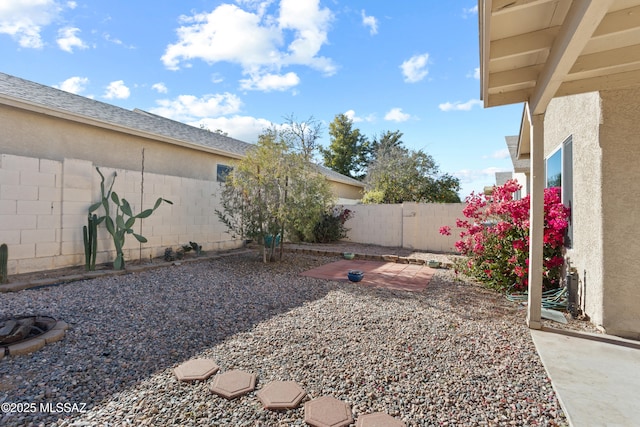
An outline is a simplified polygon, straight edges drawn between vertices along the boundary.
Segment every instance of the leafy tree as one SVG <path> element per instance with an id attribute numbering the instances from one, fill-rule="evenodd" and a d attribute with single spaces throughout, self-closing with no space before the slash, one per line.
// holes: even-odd
<path id="1" fill-rule="evenodd" d="M 391 144 L 379 145 L 372 162 L 369 166 L 365 180 L 367 191 L 363 199 L 364 203 L 438 202 L 461 202 L 457 193 L 460 187 L 459 180 L 451 175 L 440 173 L 439 168 L 433 157 L 421 150 L 415 151 L 406 149 L 399 143 L 399 139 L 389 138 L 385 141 L 395 141 Z"/>
<path id="2" fill-rule="evenodd" d="M 359 129 L 353 127 L 353 121 L 344 114 L 337 114 L 329 126 L 330 144 L 327 149 L 321 149 L 325 166 L 337 172 L 350 177 L 358 179 L 363 179 L 365 169 L 368 162 L 369 144 L 367 138 L 361 134 Z"/>
<path id="3" fill-rule="evenodd" d="M 227 178 L 221 196 L 222 210 L 215 210 L 218 217 L 228 228 L 232 235 L 256 240 L 261 243 L 265 242 L 263 253 L 264 261 L 274 261 L 277 241 L 281 241 L 280 256 L 282 258 L 282 244 L 285 233 L 298 234 L 310 234 L 322 215 L 334 201 L 328 182 L 302 154 L 295 152 L 283 133 L 273 128 L 265 130 L 259 137 L 258 144 L 234 168 Z"/>

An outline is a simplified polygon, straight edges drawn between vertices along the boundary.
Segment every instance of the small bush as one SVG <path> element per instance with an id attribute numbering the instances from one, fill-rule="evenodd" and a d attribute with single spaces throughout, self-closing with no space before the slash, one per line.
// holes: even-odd
<path id="1" fill-rule="evenodd" d="M 320 221 L 315 225 L 313 232 L 313 242 L 320 243 L 327 243 L 337 241 L 347 236 L 349 229 L 345 227 L 345 222 L 353 216 L 353 212 L 340 206 L 341 207 L 335 207 L 324 213 L 323 214 Z"/>

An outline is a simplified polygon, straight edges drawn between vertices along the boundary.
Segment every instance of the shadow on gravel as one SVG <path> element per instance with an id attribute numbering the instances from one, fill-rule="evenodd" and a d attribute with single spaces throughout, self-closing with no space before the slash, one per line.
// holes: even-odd
<path id="1" fill-rule="evenodd" d="M 70 323 L 66 338 L 29 355 L 5 358 L 0 361 L 0 402 L 45 404 L 54 403 L 86 404 L 87 410 L 105 399 L 117 399 L 114 395 L 144 380 L 153 374 L 175 366 L 238 333 L 251 330 L 256 324 L 309 302 L 322 298 L 339 284 L 299 276 L 300 272 L 328 262 L 331 258 L 286 254 L 284 261 L 265 265 L 257 253 L 170 267 L 137 274 L 109 277 L 4 295 L 0 315 L 23 314 L 27 312 L 50 315 Z M 37 412 L 0 414 L 0 425 L 23 425 L 72 421 L 74 413 Z"/>

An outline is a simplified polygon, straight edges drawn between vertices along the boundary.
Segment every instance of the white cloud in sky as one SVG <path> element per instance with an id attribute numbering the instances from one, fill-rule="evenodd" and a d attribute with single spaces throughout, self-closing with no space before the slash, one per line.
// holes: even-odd
<path id="1" fill-rule="evenodd" d="M 82 93 L 86 89 L 86 85 L 89 83 L 89 79 L 85 77 L 73 76 L 75 77 L 71 77 L 60 83 L 60 85 L 53 85 L 57 88 L 71 93 L 78 94 Z"/>
<path id="2" fill-rule="evenodd" d="M 483 156 L 483 158 L 501 159 L 505 159 L 510 158 L 510 153 L 507 147 L 496 151 L 487 156 Z"/>
<path id="3" fill-rule="evenodd" d="M 384 119 L 388 121 L 403 122 L 408 120 L 411 118 L 410 114 L 404 113 L 403 113 L 401 108 L 393 108 L 385 114 Z"/>
<path id="4" fill-rule="evenodd" d="M 469 78 L 473 78 L 477 80 L 481 79 L 480 78 L 480 69 L 479 67 L 475 67 L 473 71 L 468 73 L 467 76 Z"/>
<path id="5" fill-rule="evenodd" d="M 273 91 L 284 91 L 298 85 L 301 80 L 295 72 L 290 72 L 283 75 L 275 74 L 268 74 L 253 76 L 247 79 L 240 80 L 240 85 L 243 90 L 257 90 L 266 92 Z"/>
<path id="6" fill-rule="evenodd" d="M 468 111 L 472 109 L 476 105 L 480 106 L 484 105 L 482 101 L 477 99 L 472 99 L 463 103 L 458 101 L 453 103 L 449 102 L 443 103 L 438 106 L 440 110 L 445 112 L 452 111 Z"/>
<path id="7" fill-rule="evenodd" d="M 66 4 L 68 8 L 73 10 L 74 9 L 77 7 L 77 2 L 73 1 L 68 1 Z"/>
<path id="8" fill-rule="evenodd" d="M 105 94 L 102 96 L 107 99 L 125 99 L 129 98 L 130 94 L 130 89 L 125 85 L 123 80 L 117 80 L 119 81 L 114 81 L 109 84 L 106 89 Z"/>
<path id="9" fill-rule="evenodd" d="M 164 83 L 163 82 L 159 82 L 152 85 L 152 89 L 158 92 L 163 94 L 168 93 L 168 89 Z"/>
<path id="10" fill-rule="evenodd" d="M 41 37 L 41 32 L 43 28 L 51 24 L 58 16 L 62 8 L 55 0 L 2 0 L 0 3 L 0 33 L 11 35 L 18 42 L 21 47 L 28 48 L 42 48 L 44 44 Z"/>
<path id="11" fill-rule="evenodd" d="M 247 8 L 247 10 L 233 4 L 222 4 L 209 13 L 200 13 L 180 17 L 181 26 L 176 30 L 178 38 L 176 43 L 168 45 L 161 59 L 168 69 L 177 70 L 182 66 L 187 68 L 191 60 L 198 59 L 211 64 L 224 61 L 239 64 L 244 74 L 249 76 L 249 81 L 269 80 L 269 75 L 279 74 L 282 68 L 291 65 L 304 65 L 319 70 L 327 75 L 335 74 L 336 67 L 331 59 L 317 55 L 327 40 L 327 35 L 333 15 L 328 8 L 320 8 L 319 0 L 280 0 L 277 14 L 266 13 L 272 1 L 240 0 L 238 4 Z M 285 45 L 287 39 L 293 39 Z"/>
<path id="12" fill-rule="evenodd" d="M 429 54 L 427 53 L 415 55 L 410 58 L 402 63 L 400 67 L 404 76 L 404 81 L 408 83 L 412 83 L 419 82 L 427 76 L 428 72 L 427 66 L 428 64 Z"/>
<path id="13" fill-rule="evenodd" d="M 159 106 L 150 110 L 153 113 L 182 122 L 197 122 L 202 119 L 238 113 L 243 102 L 236 95 L 229 93 L 221 94 L 209 94 L 199 98 L 192 95 L 181 95 L 172 100 L 164 99 L 156 101 Z M 228 131 L 219 126 L 214 127 L 206 125 L 208 128 L 213 129 L 219 128 Z"/>
<path id="14" fill-rule="evenodd" d="M 463 17 L 466 18 L 471 15 L 477 15 L 478 11 L 478 7 L 477 4 L 469 8 L 463 8 Z"/>
<path id="15" fill-rule="evenodd" d="M 80 28 L 66 27 L 58 30 L 58 34 L 57 43 L 60 48 L 61 49 L 67 52 L 72 53 L 74 48 L 82 49 L 86 49 L 88 47 L 76 34 L 80 32 Z"/>
<path id="16" fill-rule="evenodd" d="M 452 173 L 452 175 L 458 178 L 464 189 L 460 193 L 463 198 L 469 195 L 471 191 L 479 192 L 482 191 L 484 186 L 495 185 L 495 174 L 498 172 L 505 172 L 509 170 L 507 169 L 496 167 L 489 167 L 482 169 L 462 169 Z"/>
<path id="17" fill-rule="evenodd" d="M 366 27 L 368 27 L 371 35 L 374 35 L 378 33 L 378 23 L 377 19 L 373 16 L 367 16 L 365 11 L 364 8 L 361 12 L 362 20 L 362 24 Z"/>
<path id="18" fill-rule="evenodd" d="M 374 122 L 375 120 L 375 115 L 371 114 L 364 117 L 357 116 L 355 112 L 356 111 L 352 109 L 345 112 L 344 115 L 350 119 L 353 123 L 366 122 Z"/>
<path id="19" fill-rule="evenodd" d="M 266 119 L 235 115 L 230 117 L 204 118 L 198 121 L 187 123 L 193 126 L 200 127 L 201 125 L 212 130 L 219 129 L 228 133 L 229 136 L 245 142 L 256 143 L 260 134 L 267 128 L 272 127 L 272 123 Z"/>

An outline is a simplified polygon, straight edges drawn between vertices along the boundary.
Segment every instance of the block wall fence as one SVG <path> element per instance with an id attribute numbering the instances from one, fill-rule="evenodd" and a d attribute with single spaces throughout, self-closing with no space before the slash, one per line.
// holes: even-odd
<path id="1" fill-rule="evenodd" d="M 71 159 L 59 161 L 3 154 L 0 157 L 0 243 L 7 243 L 9 250 L 9 275 L 47 270 L 84 264 L 84 249 L 82 228 L 87 222 L 88 207 L 100 199 L 100 178 L 96 171 L 96 165 L 90 161 Z M 125 261 L 161 257 L 168 246 L 176 249 L 192 240 L 201 244 L 204 250 L 223 250 L 241 247 L 242 241 L 231 237 L 215 214 L 215 209 L 220 209 L 219 198 L 220 184 L 216 182 L 148 173 L 144 173 L 144 188 L 142 172 L 102 167 L 98 166 L 105 177 L 106 188 L 111 184 L 115 171 L 117 175 L 113 189 L 120 197 L 129 200 L 135 214 L 152 206 L 158 197 L 171 200 L 174 205 L 162 204 L 149 218 L 135 221 L 134 230 L 148 239 L 147 243 L 139 244 L 133 236 L 128 236 L 125 246 Z M 453 252 L 457 234 L 455 229 L 452 236 L 441 236 L 438 231 L 442 225 L 455 225 L 456 218 L 462 217 L 463 204 L 428 204 L 406 203 L 394 205 L 344 205 L 355 213 L 346 225 L 350 229 L 346 241 L 437 252 Z M 98 229 L 98 245 L 97 264 L 111 262 L 115 256 L 114 248 L 111 237 L 101 223 Z"/>
<path id="2" fill-rule="evenodd" d="M 126 261 L 162 256 L 166 247 L 176 248 L 191 241 L 201 244 L 204 250 L 223 250 L 239 247 L 242 243 L 225 232 L 226 228 L 218 219 L 214 211 L 220 207 L 218 202 L 219 184 L 215 182 L 148 173 L 144 173 L 144 191 L 142 173 L 138 171 L 104 168 L 85 160 L 69 159 L 59 161 L 2 154 L 0 158 L 0 243 L 7 243 L 9 250 L 9 275 L 71 266 L 84 265 L 83 227 L 87 222 L 88 207 L 100 199 L 100 177 L 94 167 L 98 166 L 105 177 L 105 185 L 109 188 L 115 171 L 117 175 L 113 189 L 120 197 L 129 200 L 134 213 L 152 207 L 158 196 L 172 201 L 173 205 L 163 203 L 149 218 L 135 221 L 134 230 L 148 239 L 147 243 L 140 245 L 133 236 L 128 236 L 125 246 Z M 111 238 L 102 223 L 98 229 L 98 246 L 97 263 L 111 262 L 116 254 Z"/>
<path id="3" fill-rule="evenodd" d="M 455 228 L 456 218 L 463 218 L 462 211 L 466 205 L 462 203 L 451 204 L 433 203 L 405 203 L 389 205 L 345 205 L 344 207 L 353 211 L 354 215 L 345 225 L 349 230 L 346 240 L 358 243 L 372 244 L 391 247 L 401 247 L 420 251 L 449 253 L 456 252 L 454 246 L 459 237 L 460 229 Z M 445 225 L 452 227 L 451 236 L 444 236 L 439 233 L 439 228 Z"/>

